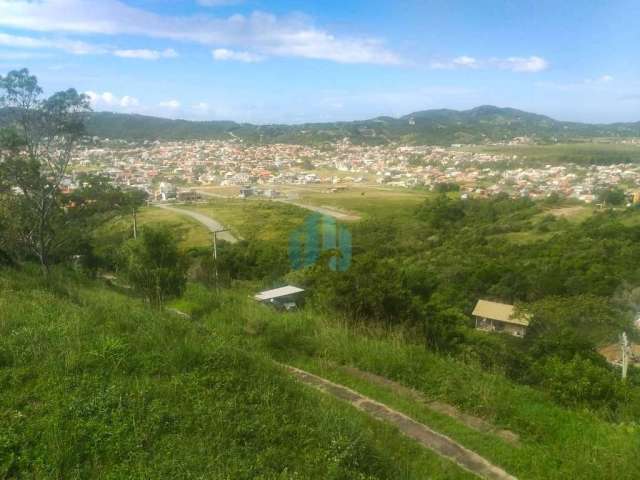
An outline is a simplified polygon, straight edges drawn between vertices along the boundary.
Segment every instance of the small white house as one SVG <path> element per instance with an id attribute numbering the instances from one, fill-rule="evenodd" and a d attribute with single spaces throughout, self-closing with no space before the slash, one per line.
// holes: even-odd
<path id="1" fill-rule="evenodd" d="M 287 286 L 260 292 L 254 296 L 254 299 L 262 303 L 269 304 L 285 310 L 291 310 L 296 308 L 299 299 L 304 289 L 289 285 Z"/>

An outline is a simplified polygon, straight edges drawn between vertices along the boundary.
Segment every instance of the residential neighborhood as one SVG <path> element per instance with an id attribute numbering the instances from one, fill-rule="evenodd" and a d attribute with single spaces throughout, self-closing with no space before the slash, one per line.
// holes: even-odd
<path id="1" fill-rule="evenodd" d="M 447 147 L 396 145 L 374 146 L 355 145 L 346 140 L 333 144 L 317 146 L 282 144 L 248 145 L 239 140 L 159 141 L 136 142 L 94 138 L 73 157 L 73 174 L 65 183 L 72 189 L 77 173 L 96 171 L 109 176 L 117 185 L 142 189 L 162 200 L 175 197 L 176 187 L 199 186 L 261 187 L 269 198 L 279 195 L 275 188 L 279 185 L 306 185 L 323 184 L 331 187 L 362 184 L 402 188 L 437 189 L 439 185 L 453 185 L 464 196 L 490 196 L 503 193 L 516 197 L 544 198 L 554 194 L 588 203 L 596 201 L 598 191 L 616 186 L 623 188 L 632 202 L 640 183 L 640 165 L 636 163 L 617 163 L 610 165 L 580 165 L 569 163 L 528 166 L 526 159 L 513 155 L 476 152 L 474 146 L 455 145 Z M 251 196 L 252 190 L 243 189 L 239 196 Z"/>

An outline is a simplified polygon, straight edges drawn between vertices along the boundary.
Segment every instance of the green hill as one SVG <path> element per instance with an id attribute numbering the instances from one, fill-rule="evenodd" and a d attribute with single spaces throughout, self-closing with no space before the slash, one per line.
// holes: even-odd
<path id="1" fill-rule="evenodd" d="M 67 274 L 46 282 L 36 273 L 1 270 L 0 275 L 0 471 L 0 478 L 129 479 L 205 478 L 224 479 L 376 479 L 429 478 L 470 478 L 463 471 L 403 438 L 391 428 L 367 418 L 352 409 L 299 385 L 264 357 L 233 346 L 228 339 L 215 334 L 209 326 L 174 315 L 154 313 L 136 301 L 97 284 Z"/>
<path id="2" fill-rule="evenodd" d="M 192 285 L 179 306 L 198 313 L 193 319 L 151 311 L 140 302 L 106 286 L 68 273 L 55 273 L 47 282 L 36 272 L 3 269 L 0 278 L 0 478 L 92 478 L 337 479 L 447 479 L 472 478 L 469 474 L 401 435 L 391 427 L 368 418 L 347 405 L 302 386 L 286 375 L 271 359 L 286 362 L 348 386 L 392 407 L 449 436 L 522 479 L 607 478 L 613 471 L 619 479 L 639 478 L 637 425 L 608 423 L 589 412 L 558 407 L 543 393 L 507 381 L 501 374 L 435 354 L 400 336 L 368 329 L 349 329 L 311 309 L 285 315 L 249 300 L 242 288 L 215 296 L 208 290 Z M 353 376 L 339 365 L 351 365 L 400 382 L 428 398 L 447 402 L 519 435 L 517 446 L 437 413 L 412 396 L 375 385 Z"/>
<path id="3" fill-rule="evenodd" d="M 391 142 L 401 142 L 411 144 L 426 144 L 447 145 L 453 143 L 478 143 L 507 140 L 520 136 L 531 136 L 543 141 L 580 138 L 640 136 L 640 123 L 596 124 L 557 121 L 549 117 L 510 108 L 501 108 L 493 106 L 481 106 L 470 110 L 460 111 L 446 109 L 419 111 L 399 118 L 383 117 L 368 120 L 347 122 L 313 123 L 294 125 L 257 125 L 224 121 L 197 121 L 175 120 L 147 116 L 97 112 L 91 114 L 88 123 L 89 134 L 101 137 L 135 140 L 173 139 L 177 140 L 198 139 L 222 139 L 239 138 L 249 142 L 275 142 L 313 144 L 349 138 L 352 142 L 362 144 L 383 144 Z"/>

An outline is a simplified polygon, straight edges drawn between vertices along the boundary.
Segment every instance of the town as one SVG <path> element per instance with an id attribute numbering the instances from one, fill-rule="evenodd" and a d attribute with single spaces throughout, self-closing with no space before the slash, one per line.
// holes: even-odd
<path id="1" fill-rule="evenodd" d="M 541 166 L 528 166 L 526 158 L 504 153 L 487 153 L 479 151 L 472 145 L 455 145 L 446 147 L 397 145 L 375 146 L 353 145 L 348 140 L 320 146 L 280 144 L 248 145 L 237 139 L 222 141 L 131 141 L 94 138 L 73 157 L 73 174 L 66 181 L 67 188 L 74 189 L 76 174 L 83 172 L 99 172 L 110 177 L 116 185 L 143 189 L 157 199 L 174 198 L 178 190 L 189 187 L 240 186 L 241 196 L 249 196 L 257 191 L 272 197 L 280 195 L 277 186 L 323 184 L 331 188 L 343 188 L 351 184 L 376 185 L 401 188 L 446 189 L 460 190 L 462 198 L 491 196 L 502 193 L 515 197 L 544 198 L 553 195 L 589 203 L 596 201 L 598 191 L 618 187 L 628 193 L 629 201 L 638 201 L 640 196 L 635 193 L 640 186 L 640 163 L 617 163 L 609 165 L 548 164 Z"/>

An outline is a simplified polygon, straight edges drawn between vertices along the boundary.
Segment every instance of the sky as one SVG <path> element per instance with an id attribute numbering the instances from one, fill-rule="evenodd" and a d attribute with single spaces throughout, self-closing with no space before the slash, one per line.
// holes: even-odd
<path id="1" fill-rule="evenodd" d="M 231 120 L 256 123 L 295 123 L 364 119 L 384 115 L 398 116 L 433 108 L 467 109 L 486 104 L 517 108 L 566 120 L 592 122 L 640 121 L 640 26 L 640 0 L 633 0 L 287 0 L 0 0 L 0 75 L 26 66 L 48 93 L 72 87 L 90 96 L 93 109 L 199 120 Z"/>

